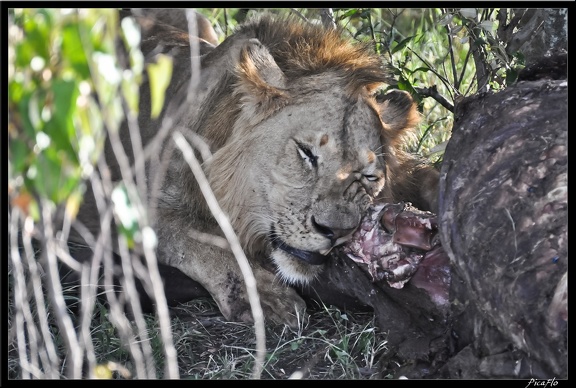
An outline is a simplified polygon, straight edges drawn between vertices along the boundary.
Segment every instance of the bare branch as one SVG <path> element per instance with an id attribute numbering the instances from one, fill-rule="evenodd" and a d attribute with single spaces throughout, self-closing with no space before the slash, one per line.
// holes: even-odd
<path id="1" fill-rule="evenodd" d="M 459 89 L 460 84 L 460 80 L 458 77 L 456 67 L 456 63 L 454 55 L 454 50 L 453 45 L 450 25 L 446 24 L 445 28 L 447 32 L 448 44 L 448 51 L 450 56 L 452 68 L 453 78 L 454 76 L 454 85 L 456 89 Z"/>
<path id="2" fill-rule="evenodd" d="M 506 49 L 506 53 L 510 55 L 516 52 L 531 38 L 538 33 L 543 23 L 543 10 L 539 9 L 540 10 L 533 10 L 522 18 L 522 21 L 527 20 L 519 29 L 517 33 L 512 36 L 509 42 L 507 42 Z"/>
<path id="3" fill-rule="evenodd" d="M 445 108 L 451 112 L 454 112 L 454 106 L 439 93 L 435 84 L 433 86 L 426 88 L 414 88 L 421 96 L 426 97 L 431 97 L 438 102 Z"/>
<path id="4" fill-rule="evenodd" d="M 256 286 L 256 282 L 252 270 L 243 250 L 226 214 L 222 211 L 205 175 L 200 164 L 196 158 L 193 150 L 181 133 L 177 131 L 172 136 L 176 145 L 180 150 L 193 173 L 207 202 L 209 208 L 228 241 L 240 268 L 245 281 L 248 296 L 254 321 L 256 340 L 256 358 L 253 373 L 253 378 L 259 379 L 263 368 L 266 351 L 264 317 L 259 296 Z"/>
<path id="5" fill-rule="evenodd" d="M 326 28 L 331 29 L 336 29 L 337 27 L 332 8 L 322 8 L 318 10 L 320 11 L 319 12 L 322 23 Z"/>
<path id="6" fill-rule="evenodd" d="M 46 276 L 45 277 L 49 295 L 60 330 L 69 352 L 68 359 L 70 363 L 68 369 L 68 378 L 78 379 L 82 377 L 82 354 L 71 318 L 67 313 L 67 307 L 63 295 L 54 247 L 55 243 L 51 238 L 54 234 L 53 230 L 52 218 L 54 214 L 54 207 L 46 200 L 36 199 L 42 208 L 41 215 L 41 221 L 43 238 L 41 239 L 42 251 L 41 262 L 45 263 Z"/>
<path id="7" fill-rule="evenodd" d="M 310 22 L 302 13 L 297 10 L 293 8 L 290 8 L 290 12 L 291 12 L 299 17 L 304 21 L 307 23 L 311 23 Z"/>

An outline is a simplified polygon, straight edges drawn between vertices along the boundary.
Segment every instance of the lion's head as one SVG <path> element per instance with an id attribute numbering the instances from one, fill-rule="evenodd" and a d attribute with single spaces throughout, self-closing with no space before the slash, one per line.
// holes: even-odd
<path id="1" fill-rule="evenodd" d="M 200 89 L 205 91 L 205 97 L 192 126 L 209 141 L 215 153 L 207 166 L 210 183 L 221 205 L 228 215 L 246 250 L 254 255 L 268 255 L 276 265 L 280 277 L 291 283 L 307 282 L 319 273 L 330 250 L 350 237 L 373 198 L 379 195 L 392 199 L 391 179 L 395 176 L 399 164 L 397 147 L 406 129 L 414 125 L 418 117 L 408 93 L 397 91 L 386 94 L 377 93 L 389 78 L 383 69 L 381 60 L 364 45 L 352 44 L 337 31 L 284 19 L 265 17 L 244 26 L 204 58 Z"/>

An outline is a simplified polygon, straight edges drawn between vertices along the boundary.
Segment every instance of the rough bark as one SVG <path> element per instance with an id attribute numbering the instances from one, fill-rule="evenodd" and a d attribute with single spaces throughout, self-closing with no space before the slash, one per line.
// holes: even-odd
<path id="1" fill-rule="evenodd" d="M 512 39 L 507 48 L 508 53 L 511 54 L 518 50 L 524 54 L 526 66 L 531 66 L 539 62 L 542 57 L 567 52 L 568 46 L 568 8 L 543 8 L 536 10 L 534 19 L 538 19 L 541 23 L 534 29 L 529 22 L 519 26 L 520 29 L 526 31 L 529 37 L 523 42 Z M 522 35 L 517 33 L 514 35 Z"/>
<path id="2" fill-rule="evenodd" d="M 540 80 L 523 82 L 498 94 L 477 96 L 467 99 L 457 107 L 455 128 L 446 151 L 441 172 L 439 220 L 442 243 L 453 265 L 452 299 L 454 330 L 458 333 L 457 352 L 466 349 L 466 355 L 457 359 L 476 359 L 479 366 L 476 371 L 467 370 L 465 377 L 567 377 L 567 80 Z M 454 362 L 445 369 L 450 376 L 455 373 Z"/>

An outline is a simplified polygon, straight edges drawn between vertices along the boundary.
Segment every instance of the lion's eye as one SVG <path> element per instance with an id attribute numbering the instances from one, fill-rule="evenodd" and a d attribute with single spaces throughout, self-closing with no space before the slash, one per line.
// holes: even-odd
<path id="1" fill-rule="evenodd" d="M 317 163 L 318 157 L 307 147 L 299 143 L 298 144 L 298 151 L 301 157 L 305 160 L 313 167 L 317 167 Z"/>
<path id="2" fill-rule="evenodd" d="M 373 182 L 374 182 L 379 180 L 379 177 L 375 175 L 364 175 L 364 176 L 368 181 Z"/>

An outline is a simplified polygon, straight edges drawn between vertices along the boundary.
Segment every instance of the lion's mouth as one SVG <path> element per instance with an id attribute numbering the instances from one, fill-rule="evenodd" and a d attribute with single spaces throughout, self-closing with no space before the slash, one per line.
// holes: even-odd
<path id="1" fill-rule="evenodd" d="M 324 264 L 327 260 L 329 256 L 328 254 L 324 255 L 318 252 L 307 251 L 298 249 L 290 246 L 280 239 L 276 233 L 273 227 L 270 233 L 270 239 L 272 246 L 276 249 L 280 249 L 285 252 L 309 264 L 314 265 L 320 265 Z"/>

